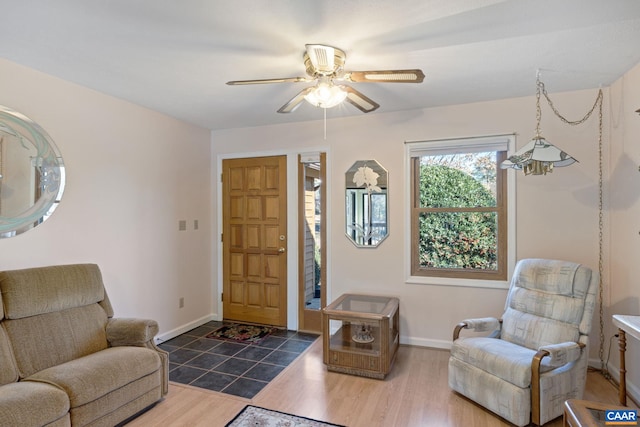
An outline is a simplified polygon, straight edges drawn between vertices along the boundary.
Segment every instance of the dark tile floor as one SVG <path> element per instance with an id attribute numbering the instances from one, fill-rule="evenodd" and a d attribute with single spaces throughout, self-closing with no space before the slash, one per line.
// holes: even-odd
<path id="1" fill-rule="evenodd" d="M 169 377 L 170 381 L 199 387 L 251 399 L 315 341 L 319 336 L 317 335 L 286 330 L 277 330 L 256 344 L 246 344 L 207 338 L 205 336 L 225 323 L 217 321 L 211 321 L 199 327 L 160 344 L 159 347 L 169 352 Z"/>

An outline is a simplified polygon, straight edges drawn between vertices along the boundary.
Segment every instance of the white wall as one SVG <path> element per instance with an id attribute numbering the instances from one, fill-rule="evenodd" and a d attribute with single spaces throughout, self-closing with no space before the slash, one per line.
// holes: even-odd
<path id="1" fill-rule="evenodd" d="M 605 312 L 608 319 L 614 314 L 640 315 L 640 263 L 638 259 L 640 252 L 640 115 L 634 111 L 640 109 L 640 64 L 628 72 L 611 87 L 611 124 L 612 143 L 610 184 L 611 192 L 610 212 L 611 226 L 611 248 L 610 267 L 611 273 L 609 299 Z M 637 402 L 640 395 L 640 342 L 628 336 L 626 357 L 627 379 L 631 382 Z M 616 370 L 619 365 L 618 341 L 614 339 L 611 352 L 612 374 L 617 378 Z M 608 320 L 606 325 L 606 339 L 618 332 Z"/>
<path id="2" fill-rule="evenodd" d="M 49 220 L 34 229 L 15 237 L 0 240 L 0 270 L 57 264 L 91 262 L 100 265 L 117 317 L 145 317 L 157 319 L 163 332 L 182 327 L 195 319 L 211 316 L 216 310 L 211 284 L 211 257 L 210 132 L 160 114 L 0 59 L 0 103 L 30 117 L 47 131 L 60 149 L 66 166 L 67 184 L 60 206 Z M 188 231 L 178 232 L 178 222 L 181 218 L 188 221 Z M 179 297 L 185 297 L 185 308 L 178 309 Z M 193 231 L 193 219 L 199 219 L 199 231 Z"/>

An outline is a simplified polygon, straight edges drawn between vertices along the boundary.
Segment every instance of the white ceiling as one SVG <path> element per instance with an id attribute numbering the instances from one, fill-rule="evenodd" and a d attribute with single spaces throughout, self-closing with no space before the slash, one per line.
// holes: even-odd
<path id="1" fill-rule="evenodd" d="M 320 43 L 339 47 L 347 52 L 346 70 L 421 68 L 427 76 L 423 84 L 359 83 L 351 84 L 382 106 L 370 114 L 522 96 L 534 95 L 536 70 L 540 70 L 549 93 L 607 86 L 640 62 L 640 0 L 184 0 L 0 0 L 3 21 L 0 27 L 0 57 L 211 129 L 220 129 L 322 119 L 322 110 L 305 103 L 292 114 L 277 114 L 278 109 L 309 83 L 289 83 L 230 87 L 224 82 L 234 80 L 305 76 L 302 58 L 306 43 Z M 327 111 L 327 118 L 363 114 L 352 106 L 344 105 Z"/>

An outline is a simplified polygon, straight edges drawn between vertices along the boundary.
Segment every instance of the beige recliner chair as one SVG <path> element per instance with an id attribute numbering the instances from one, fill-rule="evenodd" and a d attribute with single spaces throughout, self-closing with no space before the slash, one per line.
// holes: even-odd
<path id="1" fill-rule="evenodd" d="M 455 327 L 448 372 L 449 384 L 452 389 L 481 405 L 514 424 L 524 426 L 530 423 L 541 425 L 561 415 L 563 411 L 563 403 L 568 399 L 581 399 L 585 387 L 588 352 L 587 346 L 598 286 L 598 276 L 587 267 L 570 262 L 538 259 L 524 259 L 517 263 L 511 282 L 502 319 L 488 318 L 465 320 Z M 489 336 L 459 336 L 463 329 L 475 330 Z"/>
<path id="2" fill-rule="evenodd" d="M 168 354 L 155 346 L 153 339 L 158 330 L 157 321 L 146 319 L 116 318 L 104 287 L 100 270 L 96 264 L 80 264 L 25 269 L 0 272 L 0 427 L 73 426 L 112 427 L 148 408 L 163 398 L 168 393 Z"/>

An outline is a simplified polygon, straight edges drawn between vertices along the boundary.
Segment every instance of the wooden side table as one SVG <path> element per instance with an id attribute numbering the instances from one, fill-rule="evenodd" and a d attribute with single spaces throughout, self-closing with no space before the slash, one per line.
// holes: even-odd
<path id="1" fill-rule="evenodd" d="M 569 399 L 564 404 L 563 423 L 563 427 L 595 427 L 606 426 L 605 422 L 604 414 L 606 410 L 611 410 L 628 409 L 628 408 L 611 404 L 608 404 L 583 400 Z"/>
<path id="2" fill-rule="evenodd" d="M 619 391 L 619 400 L 621 405 L 626 405 L 626 364 L 625 360 L 626 344 L 626 335 L 627 333 L 635 339 L 640 340 L 640 316 L 626 315 L 612 315 L 614 325 L 618 327 L 619 331 L 620 368 Z"/>
<path id="3" fill-rule="evenodd" d="M 323 358 L 328 370 L 332 371 L 382 379 L 389 373 L 399 346 L 399 298 L 390 297 L 349 294 L 345 294 L 323 309 Z"/>

